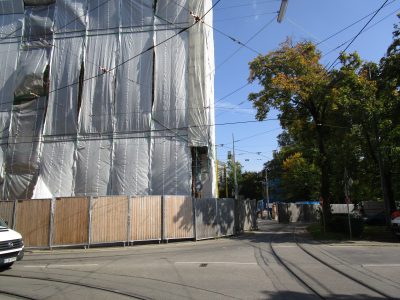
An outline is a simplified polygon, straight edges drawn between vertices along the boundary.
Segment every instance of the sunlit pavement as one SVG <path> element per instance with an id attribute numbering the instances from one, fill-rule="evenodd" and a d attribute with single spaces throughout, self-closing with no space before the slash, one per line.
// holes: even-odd
<path id="1" fill-rule="evenodd" d="M 385 297 L 354 283 L 333 271 L 327 272 L 325 267 L 298 249 L 295 242 L 297 240 L 305 245 L 306 249 L 334 266 L 362 279 L 369 285 L 383 287 L 391 293 L 400 293 L 400 244 L 386 244 L 353 242 L 320 244 L 309 241 L 304 231 L 305 225 L 280 224 L 273 221 L 261 220 L 257 231 L 230 238 L 226 238 L 197 242 L 189 241 L 167 244 L 155 244 L 126 247 L 82 249 L 62 249 L 50 251 L 34 251 L 26 253 L 24 260 L 18 262 L 10 269 L 3 271 L 0 275 L 17 276 L 18 277 L 0 277 L 0 291 L 10 293 L 10 295 L 0 294 L 0 299 L 15 299 L 15 294 L 29 297 L 33 299 L 212 299 L 317 299 L 320 292 L 325 298 L 341 298 L 376 299 Z M 280 256 L 282 260 L 306 279 L 306 285 L 288 271 L 274 254 L 272 248 Z M 331 280 L 333 275 L 336 282 L 346 282 L 347 286 L 338 286 Z"/>

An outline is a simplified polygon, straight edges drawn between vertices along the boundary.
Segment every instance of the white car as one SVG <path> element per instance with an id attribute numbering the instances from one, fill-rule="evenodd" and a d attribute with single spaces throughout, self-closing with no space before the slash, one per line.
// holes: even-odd
<path id="1" fill-rule="evenodd" d="M 0 218 L 0 268 L 7 268 L 11 266 L 14 262 L 23 258 L 24 254 L 24 245 L 22 237 L 19 233 L 9 228 L 8 227 L 6 222 Z"/>

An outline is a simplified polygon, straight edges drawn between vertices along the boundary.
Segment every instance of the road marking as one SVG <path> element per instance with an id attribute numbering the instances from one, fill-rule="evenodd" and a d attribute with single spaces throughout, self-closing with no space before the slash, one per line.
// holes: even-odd
<path id="1" fill-rule="evenodd" d="M 206 262 L 202 261 L 204 262 L 175 262 L 175 264 L 225 264 L 242 265 L 257 265 L 257 263 L 243 262 Z"/>
<path id="2" fill-rule="evenodd" d="M 69 265 L 26 265 L 23 267 L 28 268 L 55 268 L 72 267 L 89 267 L 98 266 L 98 264 L 82 264 L 76 265 L 78 264 L 73 265 L 71 264 Z"/>
<path id="3" fill-rule="evenodd" d="M 400 264 L 363 264 L 360 266 L 365 267 L 400 267 Z"/>

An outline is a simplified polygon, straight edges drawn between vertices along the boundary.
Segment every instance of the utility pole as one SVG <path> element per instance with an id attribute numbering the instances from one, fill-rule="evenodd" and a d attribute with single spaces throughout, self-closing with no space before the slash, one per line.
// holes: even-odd
<path id="1" fill-rule="evenodd" d="M 266 192 L 267 208 L 267 219 L 270 219 L 269 206 L 269 191 L 268 174 L 268 168 L 265 168 L 265 186 Z"/>
<path id="2" fill-rule="evenodd" d="M 236 169 L 235 152 L 235 145 L 234 136 L 232 133 L 233 143 L 233 154 L 232 159 L 233 163 L 234 181 L 234 195 L 235 200 L 238 200 L 238 189 L 237 178 Z"/>
<path id="3" fill-rule="evenodd" d="M 228 193 L 228 184 L 227 175 L 226 164 L 224 164 L 224 170 L 225 186 L 225 198 L 229 198 Z"/>

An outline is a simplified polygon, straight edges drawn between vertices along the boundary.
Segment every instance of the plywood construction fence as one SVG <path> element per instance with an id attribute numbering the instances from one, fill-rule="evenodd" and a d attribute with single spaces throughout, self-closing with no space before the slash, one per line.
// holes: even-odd
<path id="1" fill-rule="evenodd" d="M 217 203 L 216 199 L 208 198 L 210 199 L 194 199 L 195 212 L 196 230 L 196 239 L 205 239 L 210 238 L 217 237 L 219 229 L 218 230 L 217 211 Z"/>
<path id="2" fill-rule="evenodd" d="M 10 227 L 14 226 L 14 201 L 0 201 L 0 218 L 7 222 Z"/>
<path id="3" fill-rule="evenodd" d="M 88 244 L 89 207 L 89 199 L 86 197 L 78 197 L 76 198 L 56 198 L 55 202 L 54 213 L 53 234 L 52 245 L 77 245 Z"/>
<path id="4" fill-rule="evenodd" d="M 197 199 L 185 196 L 145 196 L 141 197 L 123 196 L 106 196 L 102 197 L 77 197 L 4 201 L 0 201 L 0 216 L 10 223 L 14 221 L 14 228 L 22 234 L 26 247 L 39 248 L 48 248 L 66 246 L 88 246 L 98 244 L 125 242 L 184 239 L 201 239 L 212 238 L 234 234 L 236 221 L 242 230 L 249 230 L 254 228 L 255 213 L 255 201 L 243 201 L 236 205 L 234 199 Z"/>
<path id="5" fill-rule="evenodd" d="M 235 220 L 234 208 L 235 210 L 234 203 L 234 199 L 225 198 L 223 199 L 215 199 L 216 203 L 217 203 L 218 231 L 218 236 L 226 236 L 233 235 L 235 232 Z"/>
<path id="6" fill-rule="evenodd" d="M 129 241 L 162 240 L 162 196 L 146 196 L 144 197 L 132 197 L 130 200 L 130 228 Z"/>
<path id="7" fill-rule="evenodd" d="M 177 239 L 194 238 L 193 206 L 193 202 L 191 197 L 183 196 L 164 196 L 163 207 L 163 237 L 165 240 L 172 239 Z"/>
<path id="8" fill-rule="evenodd" d="M 91 220 L 90 225 L 90 243 L 107 243 L 127 241 L 128 237 L 128 212 L 129 196 L 115 196 L 113 197 L 94 197 L 89 199 L 91 204 L 90 211 Z"/>
<path id="9" fill-rule="evenodd" d="M 16 224 L 15 228 L 23 237 L 25 245 L 31 247 L 46 247 L 50 246 L 50 239 L 49 241 L 50 233 L 51 209 L 51 199 L 36 199 L 34 200 L 18 200 L 16 207 Z"/>
<path id="10" fill-rule="evenodd" d="M 211 198 L 207 199 L 194 199 L 196 226 L 196 240 L 232 235 L 234 234 L 234 226 L 235 222 L 234 217 L 234 199 L 220 199 Z"/>
<path id="11" fill-rule="evenodd" d="M 256 208 L 256 200 L 238 200 L 236 203 L 236 221 L 235 219 L 236 225 L 236 230 L 240 232 L 241 231 L 249 231 L 255 228 L 256 226 L 256 214 L 255 216 Z"/>

